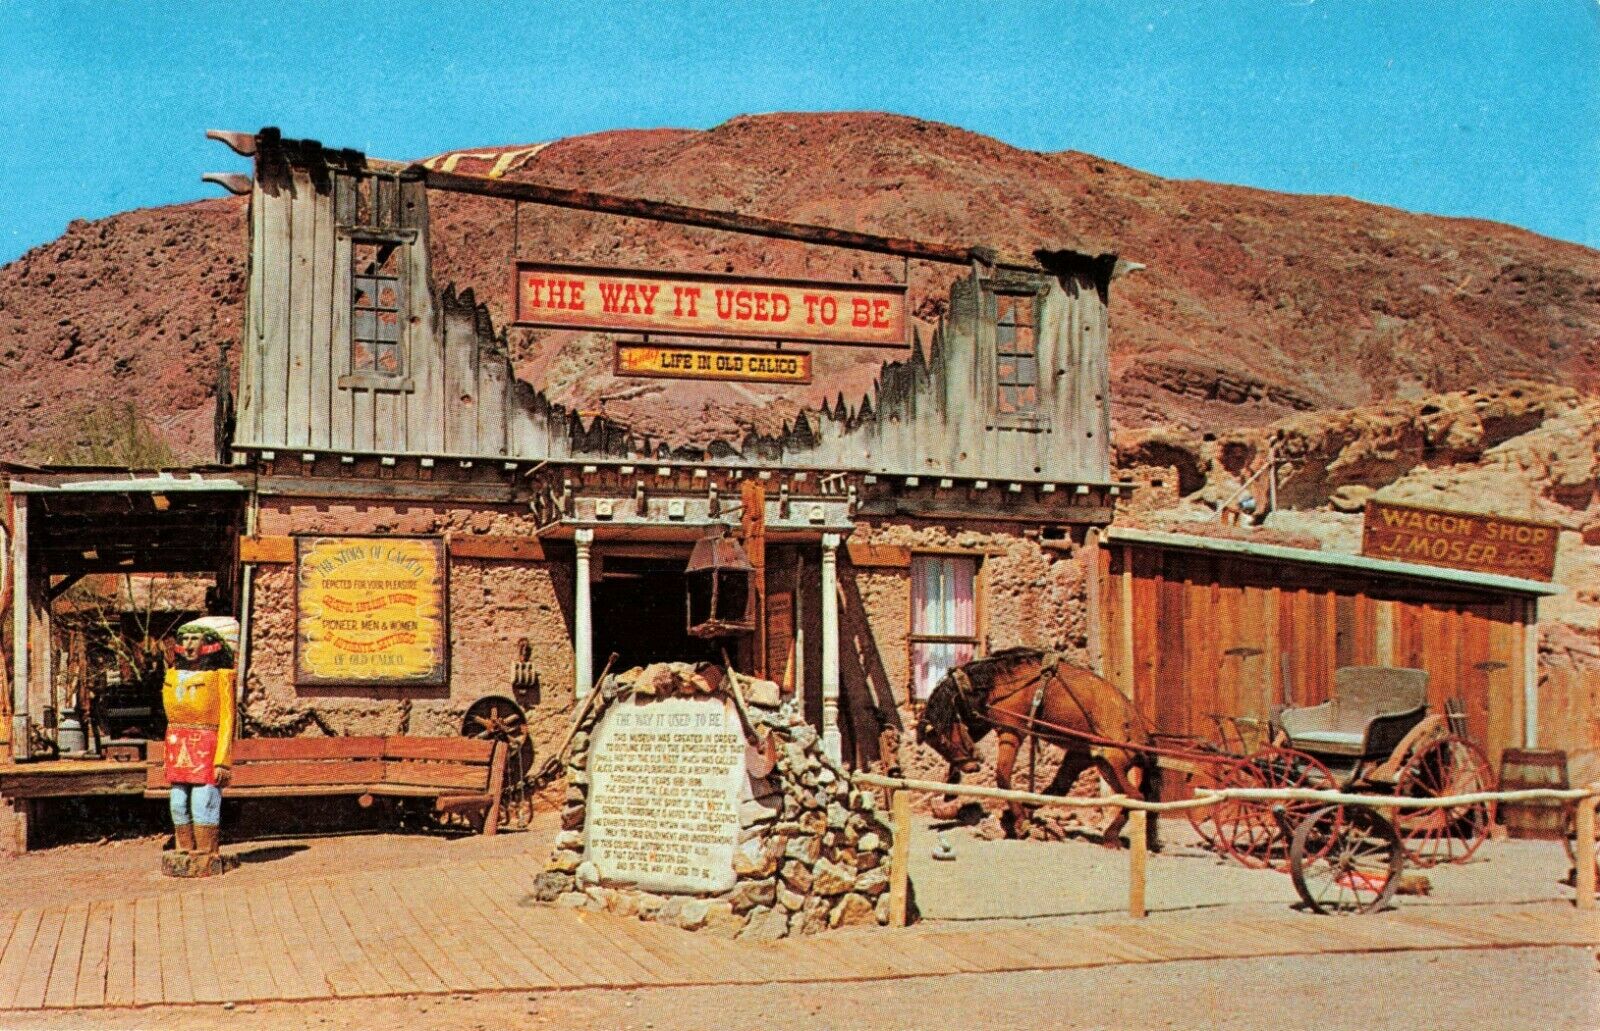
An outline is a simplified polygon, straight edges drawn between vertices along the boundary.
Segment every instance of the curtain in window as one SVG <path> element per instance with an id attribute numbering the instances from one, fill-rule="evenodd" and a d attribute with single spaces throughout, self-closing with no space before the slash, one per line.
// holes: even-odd
<path id="1" fill-rule="evenodd" d="M 957 556 L 915 556 L 912 562 L 912 685 L 915 698 L 924 699 L 949 669 L 971 660 L 976 652 L 976 559 Z M 920 640 L 916 638 L 946 638 L 941 641 Z"/>

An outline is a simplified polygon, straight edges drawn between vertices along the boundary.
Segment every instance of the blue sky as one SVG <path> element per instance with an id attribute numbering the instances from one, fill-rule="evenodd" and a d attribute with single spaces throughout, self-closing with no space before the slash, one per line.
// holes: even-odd
<path id="1" fill-rule="evenodd" d="M 1084 3 L 796 3 L 579 4 L 406 2 L 66 4 L 0 0 L 0 263 L 58 235 L 70 219 L 218 194 L 198 174 L 241 167 L 221 146 L 202 139 L 205 128 L 255 129 L 263 125 L 392 158 L 420 157 L 449 148 L 533 141 L 620 127 L 709 127 L 742 112 L 875 108 L 949 122 L 1031 149 L 1089 151 L 1163 176 L 1209 179 L 1295 192 L 1343 194 L 1413 210 L 1491 218 L 1600 247 L 1600 8 L 1595 0 L 1369 3 L 1328 0 Z"/>

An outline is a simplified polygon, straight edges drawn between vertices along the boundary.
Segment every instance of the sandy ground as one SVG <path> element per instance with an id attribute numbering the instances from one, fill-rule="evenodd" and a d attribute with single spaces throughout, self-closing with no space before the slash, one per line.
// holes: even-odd
<path id="1" fill-rule="evenodd" d="M 1600 974 L 1590 950 L 1567 948 L 1227 960 L 996 976 L 965 975 L 855 984 L 489 994 L 223 1007 L 212 1006 L 6 1016 L 0 1023 L 5 1028 L 166 1029 L 173 1031 L 260 1031 L 284 1028 L 329 1031 L 384 1027 L 432 1031 L 518 1027 L 636 1031 L 778 1029 L 891 1031 L 981 1028 L 995 1029 L 1094 1028 L 1143 1029 L 1226 1028 L 1250 1031 L 1314 1028 L 1320 1031 L 1415 1031 L 1420 1028 L 1591 1031 L 1600 1024 Z"/>
<path id="2" fill-rule="evenodd" d="M 1591 949 L 1531 949 L 1225 960 L 994 976 L 961 975 L 854 984 L 527 993 L 248 1005 L 3 1015 L 0 1028 L 224 1028 L 234 1031 L 287 1027 L 335 1031 L 372 1027 L 433 1029 L 523 1027 L 670 1029 L 675 1028 L 1173 1028 L 1600 1028 L 1600 975 Z M 912 873 L 924 919 L 954 929 L 1022 923 L 1117 922 L 1125 919 L 1127 856 L 1080 840 L 1057 843 L 983 841 L 967 828 L 922 822 L 913 838 Z M 526 854 L 530 877 L 541 869 L 556 825 L 547 814 L 528 829 L 491 838 L 377 834 L 248 841 L 226 846 L 246 859 L 228 882 L 296 880 L 347 871 L 449 865 L 453 860 Z M 0 884 L 0 910 L 184 891 L 188 883 L 162 878 L 154 871 L 164 839 L 154 838 L 55 848 L 8 860 Z M 1185 824 L 1162 828 L 1168 848 L 1149 862 L 1150 920 L 1187 922 L 1285 914 L 1296 897 L 1287 875 L 1242 869 L 1196 848 Z M 1570 899 L 1564 854 L 1554 843 L 1490 842 L 1470 864 L 1430 871 L 1433 896 L 1401 899 L 1402 908 L 1467 906 L 1489 902 L 1555 905 Z M 930 854 L 940 834 L 956 849 L 954 862 L 936 862 Z"/>
<path id="3" fill-rule="evenodd" d="M 1116 919 L 1126 911 L 1128 854 L 1078 840 L 1050 843 L 982 840 L 968 827 L 931 823 L 918 816 L 911 852 L 911 874 L 923 920 L 955 924 L 978 921 Z M 530 877 L 542 869 L 557 827 L 554 813 L 541 813 L 527 830 L 507 830 L 494 837 L 382 833 L 224 842 L 225 850 L 241 856 L 241 867 L 227 875 L 229 884 L 301 879 L 358 869 L 379 870 L 448 864 L 451 860 L 527 855 Z M 186 890 L 189 883 L 160 876 L 158 858 L 166 838 L 155 837 L 57 847 L 6 859 L 0 885 L 0 910 L 153 895 Z M 1298 900 L 1289 876 L 1239 866 L 1200 848 L 1186 821 L 1162 825 L 1163 852 L 1149 857 L 1146 904 L 1152 916 L 1233 918 L 1255 914 L 1279 915 Z M 1569 868 L 1560 845 L 1548 842 L 1490 841 L 1468 863 L 1428 870 L 1433 892 L 1429 898 L 1402 898 L 1403 906 L 1570 901 L 1573 889 L 1561 883 Z M 956 849 L 955 861 L 937 862 L 930 855 L 941 836 Z"/>

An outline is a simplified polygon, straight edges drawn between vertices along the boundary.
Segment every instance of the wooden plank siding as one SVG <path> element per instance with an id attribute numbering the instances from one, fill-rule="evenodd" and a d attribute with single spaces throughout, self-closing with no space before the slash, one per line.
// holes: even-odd
<path id="1" fill-rule="evenodd" d="M 259 136 L 251 208 L 250 293 L 234 447 L 241 451 L 283 450 L 467 459 L 654 458 L 656 442 L 602 416 L 583 416 L 516 378 L 503 329 L 494 325 L 482 300 L 504 289 L 504 279 L 458 287 L 431 281 L 427 187 L 421 180 L 306 141 L 291 141 Z M 893 474 L 1094 485 L 1110 484 L 1107 290 L 1112 264 L 1061 250 L 1051 260 L 1052 271 L 976 267 L 952 286 L 949 310 L 926 342 L 918 334 L 881 366 L 868 394 L 806 411 L 782 434 L 726 441 L 722 464 L 776 467 L 797 465 Z M 352 241 L 371 238 L 395 245 L 402 298 L 399 374 L 386 376 L 350 369 Z M 1002 413 L 997 387 L 996 295 L 1033 296 L 1039 397 L 1031 412 Z"/>
<path id="2" fill-rule="evenodd" d="M 1179 549 L 1107 543 L 1096 569 L 1102 612 L 1097 637 L 1107 677 L 1128 690 L 1146 721 L 1161 733 L 1211 735 L 1211 713 L 1268 718 L 1279 704 L 1315 705 L 1329 698 L 1335 668 L 1346 665 L 1390 664 L 1427 670 L 1429 706 L 1442 714 L 1449 699 L 1459 698 L 1466 708 L 1468 736 L 1486 751 L 1494 769 L 1504 748 L 1522 746 L 1524 732 L 1523 622 L 1529 609 L 1520 598 L 1447 586 L 1415 585 L 1380 576 Z M 1541 721 L 1574 719 L 1561 702 L 1561 715 L 1541 713 Z"/>

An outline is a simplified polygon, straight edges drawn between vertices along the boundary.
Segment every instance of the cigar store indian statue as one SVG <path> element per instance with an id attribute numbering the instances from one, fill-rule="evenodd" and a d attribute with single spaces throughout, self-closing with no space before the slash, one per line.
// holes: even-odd
<path id="1" fill-rule="evenodd" d="M 229 617 L 206 617 L 183 624 L 177 631 L 178 646 L 174 666 L 166 671 L 162 698 L 167 720 L 165 744 L 165 773 L 169 785 L 176 854 L 172 872 L 198 876 L 220 871 L 222 865 L 217 861 L 222 791 L 231 779 L 229 766 L 235 731 L 235 679 L 234 658 L 239 636 L 239 622 Z"/>

